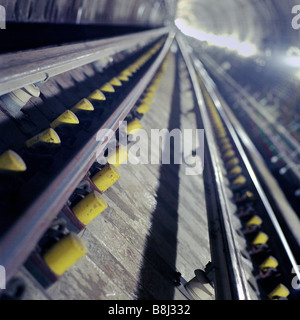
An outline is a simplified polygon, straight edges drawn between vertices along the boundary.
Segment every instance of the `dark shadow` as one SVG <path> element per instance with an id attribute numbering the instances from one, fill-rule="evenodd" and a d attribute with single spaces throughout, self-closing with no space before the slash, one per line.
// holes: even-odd
<path id="1" fill-rule="evenodd" d="M 82 24 L 78 25 L 74 24 L 48 23 L 23 23 L 7 22 L 5 32 L 1 33 L 0 53 L 16 52 L 23 50 L 29 50 L 67 44 L 71 44 L 82 41 L 90 41 L 125 35 L 138 32 L 149 30 L 150 28 L 140 26 L 122 25 L 86 25 Z"/>
<path id="2" fill-rule="evenodd" d="M 174 282 L 176 271 L 177 241 L 178 223 L 179 189 L 179 176 L 180 164 L 174 164 L 174 139 L 171 137 L 170 146 L 171 156 L 170 154 L 171 164 L 161 164 L 159 175 L 159 186 L 157 190 L 157 205 L 155 210 L 152 215 L 151 226 L 146 242 L 144 252 L 144 260 L 140 272 L 139 286 L 136 299 L 143 300 L 143 289 L 149 290 L 156 299 L 163 300 L 172 300 L 174 296 L 175 285 Z M 178 58 L 177 56 L 173 93 L 171 113 L 169 119 L 168 130 L 171 131 L 176 128 L 180 129 L 180 92 L 179 81 Z M 164 278 L 161 282 L 157 277 L 157 271 L 159 274 L 159 279 Z"/>

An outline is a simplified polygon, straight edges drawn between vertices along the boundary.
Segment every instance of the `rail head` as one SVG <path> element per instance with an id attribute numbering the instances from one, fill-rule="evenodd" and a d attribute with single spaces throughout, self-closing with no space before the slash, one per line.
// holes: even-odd
<path id="1" fill-rule="evenodd" d="M 162 35 L 167 35 L 171 30 L 165 27 L 148 31 L 133 33 L 132 34 L 97 40 L 40 49 L 30 51 L 26 51 L 0 55 L 0 96 L 15 90 L 34 83 L 44 82 L 49 78 L 79 67 L 88 64 L 117 53 L 135 46 L 143 44 Z"/>

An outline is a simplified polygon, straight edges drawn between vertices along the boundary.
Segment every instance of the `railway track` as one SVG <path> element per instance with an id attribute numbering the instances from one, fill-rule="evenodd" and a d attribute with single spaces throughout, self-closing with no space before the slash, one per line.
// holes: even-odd
<path id="1" fill-rule="evenodd" d="M 205 130 L 205 155 L 203 175 L 211 253 L 211 263 L 200 265 L 196 257 L 190 264 L 198 267 L 195 278 L 201 278 L 209 292 L 206 298 L 247 300 L 252 299 L 272 299 L 299 298 L 291 286 L 294 275 L 290 271 L 296 262 L 277 221 L 270 213 L 272 209 L 255 179 L 255 174 L 232 127 L 221 111 L 213 92 L 195 59 L 191 60 L 182 39 L 178 39 L 179 51 L 169 52 L 175 36 L 169 29 L 161 29 L 100 41 L 75 44 L 64 47 L 38 51 L 40 66 L 36 67 L 27 55 L 2 56 L 4 62 L 20 57 L 20 68 L 6 67 L 1 84 L 1 131 L 11 133 L 1 140 L 1 211 L 0 264 L 5 267 L 7 280 L 12 282 L 19 268 L 24 266 L 43 288 L 48 288 L 59 281 L 62 275 L 89 251 L 82 238 L 87 226 L 109 207 L 102 195 L 121 177 L 117 167 L 129 157 L 123 148 L 129 137 L 141 128 L 140 121 L 148 111 L 165 69 L 168 54 L 174 57 L 176 67 L 173 105 L 181 98 L 175 95 L 181 85 L 175 81 L 180 78 L 181 84 L 190 83 L 192 109 L 197 127 Z M 139 299 L 148 298 L 156 299 L 173 298 L 175 287 L 179 298 L 200 299 L 199 295 L 175 265 L 177 242 L 169 242 L 178 234 L 174 230 L 178 223 L 170 217 L 165 218 L 169 223 L 165 231 L 156 234 L 155 228 L 165 228 L 165 222 L 153 217 L 144 256 L 157 256 L 151 263 L 154 273 L 164 276 L 161 281 L 166 281 L 168 288 L 160 291 L 158 282 L 155 289 L 143 279 L 143 274 L 148 279 L 149 265 L 141 269 Z M 150 243 L 151 235 L 155 234 L 174 251 L 171 258 Z M 180 123 L 179 116 L 182 112 L 170 109 L 170 124 Z M 120 122 L 127 120 L 128 126 L 125 133 L 120 130 Z M 174 166 L 171 173 L 160 173 L 170 178 L 179 168 Z M 117 149 L 109 149 L 116 133 Z"/>
<path id="2" fill-rule="evenodd" d="M 232 264 L 231 270 L 241 274 L 239 278 L 236 274 L 231 282 L 236 281 L 235 294 L 246 298 L 249 293 L 247 286 L 248 279 L 243 276 L 244 265 L 242 260 L 246 257 L 244 249 L 250 253 L 250 259 L 253 264 L 253 274 L 256 274 L 256 283 L 260 291 L 260 299 L 275 298 L 276 294 L 281 292 L 284 299 L 284 291 L 291 299 L 299 299 L 296 285 L 292 286 L 294 276 L 299 279 L 297 261 L 299 257 L 299 246 L 296 234 L 292 237 L 293 230 L 286 227 L 286 221 L 282 221 L 282 207 L 278 206 L 272 197 L 271 193 L 263 189 L 258 179 L 259 173 L 250 162 L 251 156 L 246 153 L 236 130 L 240 129 L 241 134 L 241 128 L 234 128 L 232 124 L 232 117 L 227 116 L 228 108 L 225 112 L 225 102 L 217 91 L 216 86 L 205 70 L 201 62 L 193 55 L 193 64 L 197 72 L 197 76 L 207 109 L 207 114 L 203 107 L 201 112 L 211 121 L 218 148 L 228 179 L 228 184 L 233 193 L 230 198 L 236 205 L 235 215 L 239 217 L 242 225 L 240 231 L 234 230 L 234 217 L 230 215 L 229 210 L 223 209 L 224 228 L 228 227 L 226 235 L 232 234 L 232 243 L 228 244 L 231 251 L 231 261 L 234 255 L 240 255 Z M 239 245 L 234 233 L 240 233 L 241 229 L 248 245 L 244 248 Z M 217 176 L 220 170 L 215 163 L 214 168 Z M 227 193 L 220 188 L 219 192 L 223 195 Z M 217 184 L 223 177 L 216 177 Z M 222 187 L 227 184 L 223 179 Z M 217 156 L 213 149 L 211 154 Z M 275 291 L 270 291 L 273 285 Z M 281 226 L 277 219 L 281 219 Z M 240 278 L 240 283 L 235 280 Z M 224 202 L 228 201 L 225 196 Z M 264 187 L 268 190 L 266 186 L 266 181 Z"/>
<path id="3" fill-rule="evenodd" d="M 221 69 L 216 67 L 216 63 L 206 55 L 203 55 L 203 60 L 211 74 L 217 84 L 224 83 L 221 94 L 227 99 L 231 109 L 234 113 L 238 107 L 242 111 L 237 118 L 242 125 L 249 133 L 252 139 L 258 139 L 261 143 L 257 143 L 256 147 L 262 155 L 269 169 L 281 186 L 284 193 L 292 209 L 299 217 L 299 200 L 297 196 L 297 192 L 299 185 L 299 141 L 297 133 L 297 126 L 294 124 L 284 123 L 276 110 L 271 111 L 272 105 L 270 101 L 270 106 L 262 106 L 254 94 L 252 95 L 248 92 L 228 74 Z M 270 91 L 275 96 L 280 96 L 279 93 L 284 87 L 284 80 L 277 80 L 279 84 L 270 87 Z M 282 104 L 288 97 L 283 95 L 282 100 Z M 256 86 L 252 86 L 250 90 L 255 90 Z M 287 77 L 285 81 L 291 81 Z"/>
<path id="4" fill-rule="evenodd" d="M 75 54 L 73 45 L 60 48 L 52 57 L 53 48 L 39 51 L 33 58 L 38 60 L 40 64 L 36 69 L 32 69 L 32 63 L 26 59 L 32 59 L 32 55 L 28 54 L 24 61 L 20 60 L 20 67 L 23 71 L 18 74 L 10 69 L 10 64 L 4 71 L 3 77 L 9 86 L 15 89 L 32 81 L 36 84 L 30 87 L 39 92 L 39 80 L 49 77 L 46 90 L 41 89 L 41 96 L 27 106 L 18 114 L 17 108 L 22 109 L 13 99 L 33 97 L 29 93 L 31 88 L 19 89 L 2 96 L 2 131 L 12 133 L 1 140 L 2 156 L 2 192 L 1 257 L 0 261 L 7 271 L 8 281 L 17 269 L 25 260 L 37 241 L 51 223 L 96 159 L 96 152 L 100 153 L 108 141 L 101 144 L 106 137 L 109 141 L 110 136 L 99 136 L 100 128 L 108 128 L 116 132 L 120 121 L 124 120 L 140 97 L 156 72 L 166 53 L 170 40 L 167 41 L 165 49 L 162 40 L 153 45 L 154 38 L 166 32 L 151 35 L 143 34 L 143 40 L 137 39 L 134 35 L 130 38 L 108 40 L 98 43 L 92 43 L 92 49 L 87 44 L 79 45 Z M 109 56 L 122 61 L 107 68 L 105 74 L 99 74 L 89 62 L 98 61 L 100 72 Z M 140 41 L 149 42 L 139 50 L 133 46 Z M 122 60 L 124 52 L 126 48 L 135 52 Z M 74 83 L 80 83 L 79 92 L 73 87 Z M 7 92 L 7 85 L 1 85 L 2 93 Z M 63 94 L 57 97 L 58 88 L 63 88 Z M 17 59 L 6 56 L 2 59 Z M 61 62 L 55 59 L 59 54 Z M 59 74 L 59 79 L 51 80 Z M 104 62 L 98 60 L 104 56 Z"/>

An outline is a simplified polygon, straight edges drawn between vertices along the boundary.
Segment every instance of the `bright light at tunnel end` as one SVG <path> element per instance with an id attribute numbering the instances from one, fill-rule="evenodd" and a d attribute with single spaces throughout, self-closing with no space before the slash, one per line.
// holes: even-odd
<path id="1" fill-rule="evenodd" d="M 206 42 L 210 45 L 213 45 L 219 47 L 226 48 L 230 50 L 235 51 L 240 55 L 244 57 L 249 57 L 255 55 L 257 52 L 256 46 L 247 42 L 241 42 L 233 36 L 217 35 L 210 33 L 204 32 L 200 30 L 187 26 L 184 20 L 180 19 L 176 19 L 175 24 L 180 31 L 184 34 L 188 36 L 192 37 L 198 40 Z"/>
<path id="2" fill-rule="evenodd" d="M 285 59 L 285 63 L 290 66 L 293 67 L 300 67 L 300 57 L 294 56 L 290 56 L 292 57 L 286 57 Z"/>

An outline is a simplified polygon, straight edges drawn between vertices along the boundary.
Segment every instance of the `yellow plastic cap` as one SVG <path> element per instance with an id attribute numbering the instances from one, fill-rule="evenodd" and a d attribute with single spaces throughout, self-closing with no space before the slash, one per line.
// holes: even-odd
<path id="1" fill-rule="evenodd" d="M 290 292 L 287 287 L 282 284 L 280 284 L 267 296 L 272 300 L 278 300 L 283 298 L 284 299 L 288 297 L 290 293 Z"/>
<path id="2" fill-rule="evenodd" d="M 92 104 L 88 99 L 85 98 L 83 99 L 76 104 L 71 110 L 72 112 L 81 111 L 79 110 L 86 111 L 93 111 L 94 109 L 93 105 Z"/>
<path id="3" fill-rule="evenodd" d="M 231 167 L 235 165 L 239 164 L 239 161 L 237 157 L 235 157 L 230 160 L 226 162 L 226 166 L 229 167 Z"/>
<path id="4" fill-rule="evenodd" d="M 255 215 L 247 222 L 246 226 L 247 225 L 248 227 L 255 226 L 259 226 L 261 225 L 263 221 L 259 216 Z"/>
<path id="5" fill-rule="evenodd" d="M 131 73 L 135 73 L 137 71 L 138 67 L 134 64 L 130 66 L 129 65 L 128 69 Z"/>
<path id="6" fill-rule="evenodd" d="M 92 94 L 88 96 L 89 101 L 90 100 L 94 100 L 105 101 L 106 99 L 105 95 L 99 90 L 95 90 Z"/>
<path id="7" fill-rule="evenodd" d="M 112 79 L 108 82 L 112 85 L 115 86 L 122 86 L 122 85 L 121 81 L 117 78 L 116 77 Z"/>
<path id="8" fill-rule="evenodd" d="M 267 234 L 263 232 L 259 232 L 255 238 L 252 242 L 253 245 L 261 245 L 266 244 L 269 238 Z"/>
<path id="9" fill-rule="evenodd" d="M 49 128 L 39 134 L 28 140 L 26 142 L 27 147 L 29 148 L 39 143 L 43 143 L 51 145 L 56 145 L 61 143 L 60 137 L 58 135 L 52 128 Z"/>
<path id="10" fill-rule="evenodd" d="M 124 75 L 128 77 L 132 76 L 132 73 L 127 69 L 123 70 L 121 73 L 121 75 Z"/>
<path id="11" fill-rule="evenodd" d="M 240 166 L 236 166 L 229 171 L 229 175 L 233 175 L 242 173 L 242 168 Z"/>
<path id="12" fill-rule="evenodd" d="M 19 172 L 26 171 L 27 168 L 25 163 L 21 157 L 15 152 L 11 150 L 8 150 L 6 151 L 0 155 L 0 170 L 10 171 L 14 171 Z"/>
<path id="13" fill-rule="evenodd" d="M 277 260 L 277 259 L 272 256 L 269 256 L 268 258 L 263 261 L 259 267 L 263 272 L 265 272 L 269 269 L 272 268 L 276 269 L 279 264 Z"/>
<path id="14" fill-rule="evenodd" d="M 108 207 L 104 199 L 99 192 L 95 191 L 94 191 L 89 194 L 72 208 L 73 212 L 80 222 L 86 225 L 89 223 Z"/>
<path id="15" fill-rule="evenodd" d="M 44 256 L 44 259 L 49 268 L 56 274 L 60 276 L 86 254 L 88 250 L 87 249 L 84 243 L 76 234 L 70 233 L 49 249 Z"/>
<path id="16" fill-rule="evenodd" d="M 54 129 L 60 125 L 65 124 L 71 124 L 76 125 L 74 124 L 79 124 L 79 120 L 75 114 L 70 110 L 66 110 L 65 112 L 61 114 L 58 118 L 53 121 L 50 125 L 51 128 Z"/>
<path id="17" fill-rule="evenodd" d="M 133 120 L 129 123 L 127 125 L 127 134 L 130 135 L 130 134 L 132 135 L 139 131 L 141 128 L 142 130 L 142 124 L 136 119 Z"/>
<path id="18" fill-rule="evenodd" d="M 100 89 L 100 91 L 108 92 L 110 93 L 114 93 L 115 91 L 115 90 L 111 84 L 107 83 L 103 85 Z"/>
<path id="19" fill-rule="evenodd" d="M 244 176 L 240 175 L 235 179 L 234 179 L 233 183 L 232 181 L 233 186 L 236 186 L 245 184 L 247 180 L 246 179 Z"/>
<path id="20" fill-rule="evenodd" d="M 157 85 L 153 83 L 153 84 L 150 85 L 148 89 L 148 93 L 149 92 L 155 93 L 157 91 L 158 87 Z"/>
<path id="21" fill-rule="evenodd" d="M 153 99 L 155 96 L 156 95 L 152 92 L 148 90 L 147 91 L 145 96 L 151 99 Z"/>
<path id="22" fill-rule="evenodd" d="M 152 99 L 153 98 L 147 97 L 144 98 L 140 101 L 145 104 L 149 104 L 148 105 L 152 104 Z"/>
<path id="23" fill-rule="evenodd" d="M 109 154 L 107 158 L 107 162 L 114 165 L 116 167 L 118 167 L 127 160 L 128 156 L 128 154 L 127 149 L 121 146 L 120 146 L 115 149 L 117 150 L 115 150 Z"/>
<path id="24" fill-rule="evenodd" d="M 114 166 L 110 164 L 106 164 L 106 166 L 93 176 L 92 179 L 93 183 L 94 183 L 101 193 L 103 193 L 115 183 L 120 177 L 120 175 L 118 171 Z"/>
<path id="25" fill-rule="evenodd" d="M 235 152 L 234 151 L 230 149 L 231 150 L 226 151 L 223 156 L 224 156 L 225 159 L 229 159 L 235 156 Z"/>
<path id="26" fill-rule="evenodd" d="M 128 76 L 124 75 L 126 74 L 120 74 L 118 77 L 118 79 L 124 82 L 130 81 L 129 80 Z"/>
<path id="27" fill-rule="evenodd" d="M 232 149 L 232 145 L 230 143 L 226 143 L 222 145 L 221 148 L 222 151 L 225 151 L 229 149 Z"/>
<path id="28" fill-rule="evenodd" d="M 254 194 L 250 191 L 247 191 L 243 194 L 242 198 L 246 200 L 254 200 L 255 198 Z"/>
<path id="29" fill-rule="evenodd" d="M 137 107 L 136 111 L 141 114 L 146 114 L 150 109 L 150 107 L 146 104 L 141 104 Z"/>

